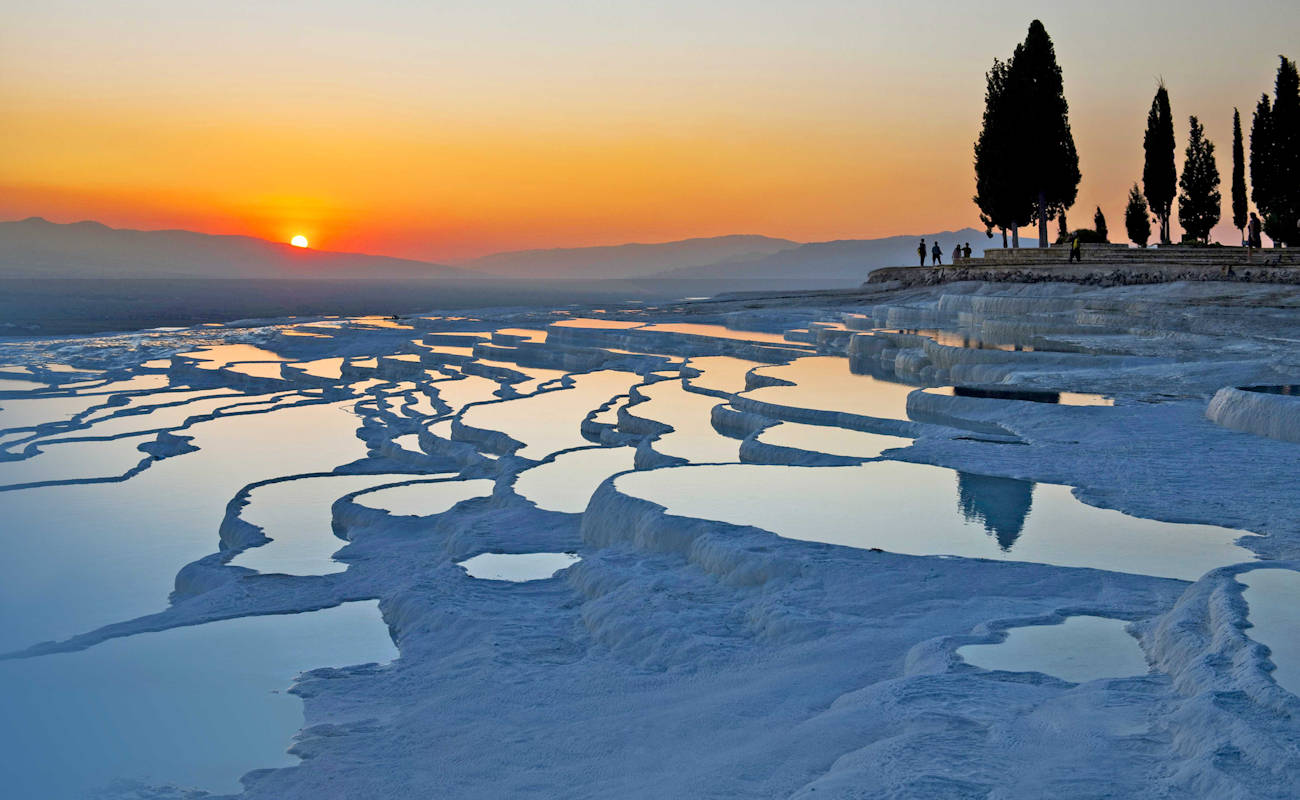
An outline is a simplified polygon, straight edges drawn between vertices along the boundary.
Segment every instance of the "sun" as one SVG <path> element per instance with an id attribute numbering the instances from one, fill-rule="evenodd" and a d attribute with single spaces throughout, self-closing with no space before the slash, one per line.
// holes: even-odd
<path id="1" fill-rule="evenodd" d="M 309 244 L 308 239 L 300 234 L 292 237 L 290 241 L 290 244 L 296 247 L 307 248 Z"/>

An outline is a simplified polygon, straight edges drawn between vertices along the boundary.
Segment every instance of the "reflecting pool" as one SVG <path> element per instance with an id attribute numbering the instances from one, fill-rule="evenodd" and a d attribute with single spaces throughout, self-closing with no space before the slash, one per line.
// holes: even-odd
<path id="1" fill-rule="evenodd" d="M 1018 672 L 1039 672 L 1077 683 L 1106 678 L 1126 677 L 1147 674 L 1149 668 L 1137 640 L 1127 633 L 1125 620 L 1085 615 L 1068 616 L 1061 624 L 1017 627 L 1008 629 L 1006 639 L 998 644 L 969 645 L 958 648 L 957 654 L 969 663 L 984 669 Z"/>
<path id="2" fill-rule="evenodd" d="M 119 778 L 229 793 L 240 791 L 239 777 L 252 769 L 294 765 L 298 760 L 286 752 L 303 721 L 301 699 L 286 692 L 299 672 L 322 667 L 391 661 L 397 654 L 374 600 L 301 614 L 241 618 L 111 640 L 84 651 L 0 662 L 0 767 L 6 797 L 77 800 Z"/>
<path id="3" fill-rule="evenodd" d="M 470 576 L 478 579 L 517 582 L 524 582 L 549 579 L 557 572 L 567 568 L 582 559 L 573 553 L 523 553 L 517 554 L 495 553 L 484 553 L 458 563 Z"/>
<path id="4" fill-rule="evenodd" d="M 1300 695 L 1300 613 L 1300 572 L 1286 569 L 1265 568 L 1242 573 L 1236 579 L 1246 587 L 1242 595 L 1249 606 L 1248 620 L 1252 627 L 1246 631 L 1246 635 L 1271 649 L 1270 659 L 1275 667 L 1272 677 L 1281 687 L 1294 694 Z"/>
<path id="5" fill-rule="evenodd" d="M 883 460 L 850 467 L 803 467 L 756 465 L 685 466 L 624 474 L 614 482 L 621 492 L 665 506 L 670 514 L 755 526 L 787 538 L 918 555 L 943 555 L 1036 562 L 1194 580 L 1213 567 L 1253 560 L 1254 554 L 1233 542 L 1244 532 L 1214 526 L 1157 522 L 1087 505 L 1075 499 L 1069 487 L 999 478 L 980 480 L 944 468 Z"/>

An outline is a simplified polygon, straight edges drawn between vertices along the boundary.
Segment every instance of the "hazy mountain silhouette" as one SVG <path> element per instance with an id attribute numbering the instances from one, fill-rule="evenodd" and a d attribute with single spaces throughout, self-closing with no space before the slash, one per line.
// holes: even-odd
<path id="1" fill-rule="evenodd" d="M 858 240 L 844 240 L 810 243 L 765 256 L 729 259 L 706 265 L 666 269 L 648 276 L 653 278 L 672 279 L 689 278 L 762 280 L 795 277 L 809 281 L 810 285 L 820 279 L 839 281 L 862 281 L 872 269 L 889 266 L 914 265 L 918 263 L 917 244 L 923 236 L 928 247 L 938 240 L 943 252 L 943 264 L 950 264 L 954 245 L 970 243 L 973 256 L 980 256 L 991 241 L 982 230 L 967 228 L 956 231 Z"/>
<path id="2" fill-rule="evenodd" d="M 486 277 L 508 277 L 524 279 L 584 278 L 597 279 L 637 278 L 670 270 L 681 270 L 688 273 L 699 268 L 729 260 L 759 258 L 798 247 L 799 242 L 756 235 L 733 235 L 707 238 L 695 238 L 657 244 L 637 244 L 502 252 L 459 263 L 458 266 Z"/>
<path id="3" fill-rule="evenodd" d="M 427 262 L 365 254 L 328 252 L 302 248 L 246 236 L 214 235 L 181 230 L 145 231 L 112 228 L 96 222 L 60 224 L 37 217 L 0 224 L 0 278 L 235 278 L 239 279 L 330 278 L 407 279 L 474 277 L 454 268 Z"/>

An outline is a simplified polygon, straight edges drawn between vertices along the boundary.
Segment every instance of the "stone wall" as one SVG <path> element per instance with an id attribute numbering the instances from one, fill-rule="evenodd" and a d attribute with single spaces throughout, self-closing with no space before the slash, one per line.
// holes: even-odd
<path id="1" fill-rule="evenodd" d="M 891 267 L 874 270 L 865 285 L 897 283 L 900 288 L 968 281 L 1019 283 L 1062 282 L 1102 287 L 1187 281 L 1205 281 L 1300 284 L 1300 260 L 1293 265 L 1269 266 L 1221 261 L 1211 263 L 1135 260 L 1127 263 L 1086 261 L 1081 264 L 1050 263 L 999 264 L 986 259 L 973 259 L 955 266 L 925 267 Z"/>

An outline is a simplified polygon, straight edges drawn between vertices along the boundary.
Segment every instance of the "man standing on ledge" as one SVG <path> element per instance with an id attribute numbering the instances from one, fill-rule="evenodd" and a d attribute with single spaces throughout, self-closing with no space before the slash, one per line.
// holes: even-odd
<path id="1" fill-rule="evenodd" d="M 926 244 L 924 238 L 922 238 L 917 249 L 920 261 L 920 266 L 925 266 L 925 263 L 927 252 Z"/>
<path id="2" fill-rule="evenodd" d="M 932 258 L 932 265 L 940 265 L 942 262 L 941 258 L 942 256 L 942 250 L 937 240 L 933 245 L 931 252 Z"/>
<path id="3" fill-rule="evenodd" d="M 1076 232 L 1071 238 L 1069 262 L 1072 263 L 1077 262 L 1081 263 L 1081 244 L 1079 236 Z"/>

